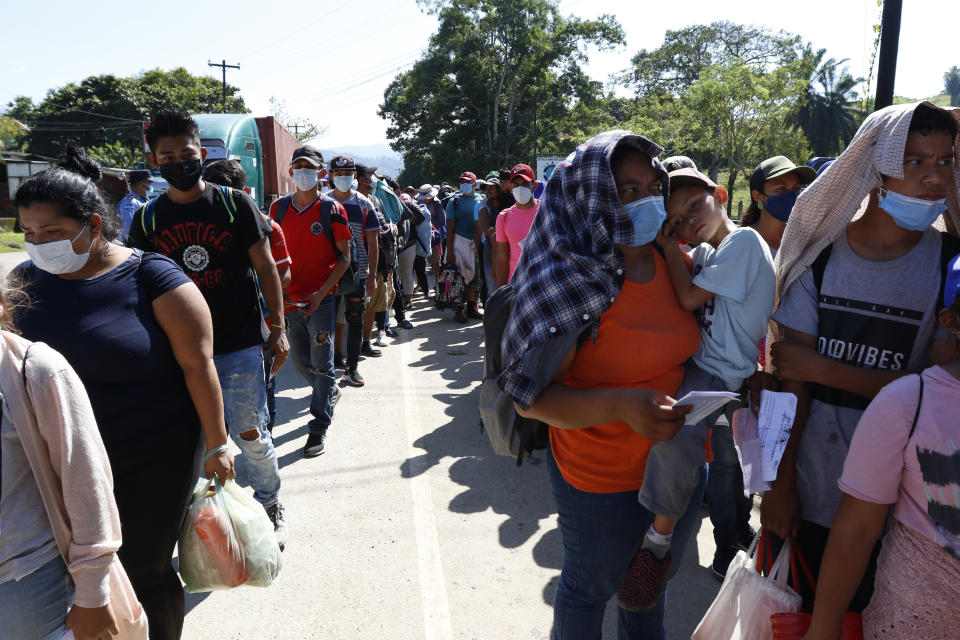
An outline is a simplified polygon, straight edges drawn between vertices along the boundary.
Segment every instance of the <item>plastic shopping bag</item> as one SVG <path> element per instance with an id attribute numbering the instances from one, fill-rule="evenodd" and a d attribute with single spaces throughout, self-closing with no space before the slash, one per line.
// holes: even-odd
<path id="1" fill-rule="evenodd" d="M 789 541 L 784 544 L 767 578 L 758 571 L 758 547 L 763 531 L 754 538 L 747 552 L 739 551 L 728 568 L 725 579 L 717 596 L 692 635 L 692 640 L 772 640 L 771 615 L 784 612 L 795 612 L 799 610 L 802 598 L 786 584 L 789 570 L 790 546 Z"/>
<path id="2" fill-rule="evenodd" d="M 180 572 L 188 592 L 201 592 L 235 587 L 244 584 L 255 586 L 268 586 L 275 580 L 281 567 L 281 553 L 275 537 L 272 524 L 262 506 L 229 479 L 222 486 L 217 479 L 211 480 L 202 477 L 196 486 L 190 508 L 179 539 L 179 560 Z"/>

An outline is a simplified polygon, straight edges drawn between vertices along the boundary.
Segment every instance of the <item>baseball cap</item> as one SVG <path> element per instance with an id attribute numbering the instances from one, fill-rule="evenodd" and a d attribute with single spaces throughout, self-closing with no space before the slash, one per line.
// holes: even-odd
<path id="1" fill-rule="evenodd" d="M 291 164 L 295 161 L 302 158 L 310 162 L 314 167 L 321 168 L 323 165 L 323 158 L 321 152 L 312 146 L 306 145 L 298 148 L 292 153 Z"/>
<path id="2" fill-rule="evenodd" d="M 418 191 L 419 196 L 423 198 L 427 198 L 436 197 L 438 193 L 437 189 L 428 183 L 421 186 Z"/>
<path id="3" fill-rule="evenodd" d="M 358 174 L 366 176 L 372 175 L 376 172 L 377 168 L 376 166 L 368 166 L 364 164 L 360 163 L 356 163 L 355 166 Z"/>
<path id="4" fill-rule="evenodd" d="M 663 160 L 662 163 L 667 171 L 670 172 L 674 171 L 678 169 L 688 168 L 696 170 L 697 168 L 694 162 L 689 157 L 681 155 L 674 155 L 676 156 L 671 156 Z"/>
<path id="5" fill-rule="evenodd" d="M 133 185 L 146 180 L 149 180 L 151 176 L 151 171 L 143 169 L 145 170 L 134 170 L 128 171 L 126 175 L 128 184 Z"/>
<path id="6" fill-rule="evenodd" d="M 960 291 L 960 253 L 948 262 L 945 280 L 943 297 L 944 307 L 949 307 L 954 304 Z"/>
<path id="7" fill-rule="evenodd" d="M 796 173 L 802 185 L 808 184 L 816 180 L 817 174 L 813 168 L 806 166 L 797 167 L 794 163 L 784 156 L 774 156 L 761 162 L 750 177 L 749 185 L 751 190 L 761 191 L 765 181 L 790 173 Z"/>
<path id="8" fill-rule="evenodd" d="M 467 171 L 462 174 L 459 179 L 460 182 L 468 181 L 469 182 L 476 182 L 477 178 L 475 174 L 471 172 Z"/>
<path id="9" fill-rule="evenodd" d="M 699 186 L 711 191 L 716 190 L 717 185 L 705 175 L 694 168 L 681 168 L 669 172 L 669 187 L 671 192 L 676 189 L 693 186 Z"/>
<path id="10" fill-rule="evenodd" d="M 357 167 L 352 157 L 345 155 L 338 155 L 333 158 L 330 163 L 330 167 L 331 171 L 343 169 L 356 170 Z"/>
<path id="11" fill-rule="evenodd" d="M 488 177 L 485 181 L 487 185 L 493 185 L 500 186 L 501 183 L 499 177 Z"/>
<path id="12" fill-rule="evenodd" d="M 522 177 L 528 181 L 532 181 L 536 179 L 534 171 L 529 165 L 523 164 L 518 164 L 511 169 L 509 177 L 511 181 L 518 176 Z"/>

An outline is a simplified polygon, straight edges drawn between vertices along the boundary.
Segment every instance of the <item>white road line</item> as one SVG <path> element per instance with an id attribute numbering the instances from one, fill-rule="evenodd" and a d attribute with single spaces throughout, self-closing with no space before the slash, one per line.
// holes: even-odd
<path id="1" fill-rule="evenodd" d="M 403 357 L 399 359 L 401 384 L 403 392 L 405 425 L 408 444 L 408 456 L 412 476 L 409 481 L 413 500 L 414 520 L 417 549 L 417 559 L 424 623 L 424 640 L 448 640 L 453 638 L 447 590 L 442 561 L 432 494 L 425 462 L 420 461 L 423 452 L 412 444 L 424 435 L 420 429 L 421 421 L 419 405 L 410 367 L 401 363 L 414 362 L 415 354 L 412 342 L 402 343 Z"/>

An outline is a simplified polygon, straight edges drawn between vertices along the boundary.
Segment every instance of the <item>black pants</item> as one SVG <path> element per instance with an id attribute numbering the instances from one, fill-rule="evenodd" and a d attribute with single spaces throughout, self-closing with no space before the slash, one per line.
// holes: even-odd
<path id="1" fill-rule="evenodd" d="M 347 354 L 346 363 L 348 369 L 355 368 L 359 361 L 363 339 L 363 322 L 365 310 L 365 291 L 357 294 L 353 294 L 342 297 L 345 307 L 346 338 Z M 352 297 L 358 295 L 362 297 Z"/>
<path id="2" fill-rule="evenodd" d="M 417 256 L 414 261 L 414 272 L 422 293 L 426 297 L 428 298 L 430 289 L 426 273 L 426 258 L 421 256 Z M 434 273 L 435 277 L 439 275 Z"/>
<path id="3" fill-rule="evenodd" d="M 808 521 L 802 521 L 797 535 L 794 540 L 804 557 L 815 581 L 819 579 L 819 573 L 830 529 Z M 866 571 L 848 608 L 849 612 L 860 613 L 867 607 L 873 594 L 877 564 L 881 543 L 877 542 L 872 552 Z M 802 611 L 812 613 L 814 601 L 814 588 L 805 577 L 804 572 L 800 570 L 799 582 L 800 588 L 799 593 L 803 599 Z M 770 534 L 773 542 L 772 556 L 774 560 L 784 542 L 775 535 Z M 791 574 L 789 583 L 792 587 L 795 579 Z"/>
<path id="4" fill-rule="evenodd" d="M 397 270 L 395 269 L 392 273 L 395 293 L 392 308 L 394 317 L 398 324 L 405 321 L 405 304 L 401 281 Z"/>
<path id="5" fill-rule="evenodd" d="M 179 535 L 196 477 L 195 471 L 201 434 L 197 428 L 178 431 L 169 437 L 163 438 L 140 450 L 109 456 L 114 476 L 114 491 L 123 533 L 123 541 L 118 556 L 147 615 L 151 640 L 175 640 L 180 638 L 185 614 L 184 592 L 177 574 L 172 567 L 172 557 Z"/>

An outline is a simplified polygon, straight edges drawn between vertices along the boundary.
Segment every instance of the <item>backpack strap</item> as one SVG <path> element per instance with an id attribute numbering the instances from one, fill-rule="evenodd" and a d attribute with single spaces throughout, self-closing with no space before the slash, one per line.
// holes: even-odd
<path id="1" fill-rule="evenodd" d="M 274 219 L 277 223 L 277 224 L 282 226 L 282 221 L 292 203 L 292 195 L 287 195 L 278 199 L 276 203 L 276 208 L 274 212 Z"/>
<path id="2" fill-rule="evenodd" d="M 332 227 L 332 220 L 333 202 L 328 198 L 321 199 L 320 216 L 320 222 L 324 229 L 324 233 L 331 244 L 338 260 L 346 261 L 345 257 L 337 245 L 334 233 Z"/>
<path id="3" fill-rule="evenodd" d="M 908 438 L 912 438 L 916 428 L 922 404 L 924 389 L 924 382 L 922 372 L 919 376 L 919 392 L 917 405 Z"/>
<path id="4" fill-rule="evenodd" d="M 159 198 L 153 198 L 141 207 L 140 212 L 140 223 L 145 237 L 148 241 L 152 242 L 154 232 L 156 231 L 156 212 L 155 214 L 156 203 Z"/>
<path id="5" fill-rule="evenodd" d="M 812 264 L 811 267 L 816 291 L 819 297 L 822 286 L 826 267 L 832 252 L 832 244 L 826 247 L 817 257 Z"/>
<path id="6" fill-rule="evenodd" d="M 237 210 L 235 199 L 234 190 L 228 186 L 218 185 L 218 189 L 221 200 L 228 214 L 228 220 L 231 225 L 234 221 L 236 216 Z"/>

